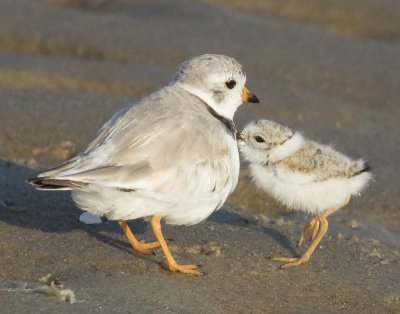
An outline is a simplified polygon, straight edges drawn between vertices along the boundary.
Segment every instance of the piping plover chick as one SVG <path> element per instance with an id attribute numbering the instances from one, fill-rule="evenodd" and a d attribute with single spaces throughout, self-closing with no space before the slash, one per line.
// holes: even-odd
<path id="1" fill-rule="evenodd" d="M 275 122 L 266 120 L 260 120 L 248 124 L 238 138 L 240 150 L 245 159 L 249 162 L 249 167 L 252 179 L 257 186 L 291 209 L 307 212 L 315 215 L 304 229 L 298 242 L 299 247 L 303 242 L 304 238 L 310 236 L 311 245 L 301 257 L 293 258 L 275 257 L 273 261 L 284 262 L 283 268 L 300 265 L 306 263 L 327 231 L 328 227 L 327 217 L 348 203 L 352 195 L 357 195 L 366 185 L 371 177 L 369 166 L 362 160 L 353 160 L 329 147 L 304 138 L 300 133 L 295 132 Z"/>
<path id="2" fill-rule="evenodd" d="M 160 222 L 163 217 L 168 224 L 181 225 L 193 225 L 205 219 L 214 211 L 220 208 L 237 184 L 239 171 L 239 156 L 236 141 L 236 130 L 232 120 L 236 109 L 244 102 L 258 102 L 257 98 L 245 86 L 246 76 L 241 66 L 236 60 L 226 56 L 209 54 L 196 57 L 182 64 L 170 84 L 146 97 L 137 103 L 127 107 L 116 113 L 98 132 L 97 136 L 84 151 L 56 168 L 42 173 L 27 181 L 38 189 L 47 190 L 72 190 L 72 197 L 78 207 L 93 214 L 107 217 L 110 220 L 117 220 L 135 251 L 147 254 L 160 245 L 166 257 L 168 270 L 189 274 L 200 275 L 196 265 L 179 265 L 173 257 L 162 234 Z M 152 243 L 137 240 L 124 220 L 148 217 L 157 241 Z"/>

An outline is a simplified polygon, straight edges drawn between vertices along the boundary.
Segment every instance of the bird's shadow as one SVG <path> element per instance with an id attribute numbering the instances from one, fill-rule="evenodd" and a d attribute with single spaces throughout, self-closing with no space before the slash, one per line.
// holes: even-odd
<path id="1" fill-rule="evenodd" d="M 81 212 L 73 203 L 68 192 L 57 192 L 37 191 L 32 187 L 26 183 L 26 179 L 35 175 L 35 172 L 28 168 L 0 160 L 0 222 L 24 228 L 38 229 L 44 232 L 68 233 L 74 230 L 81 230 L 100 241 L 107 244 L 123 250 L 130 250 L 130 246 L 128 241 L 121 240 L 116 235 L 124 234 L 118 224 L 112 221 L 105 221 L 101 224 L 91 225 L 86 225 L 78 221 L 78 218 Z M 251 223 L 246 217 L 236 213 L 222 209 L 212 214 L 208 220 L 213 223 L 234 225 L 240 227 L 248 227 Z M 271 227 L 257 227 L 263 232 L 268 235 L 282 246 L 294 254 L 297 254 L 288 238 L 279 231 Z M 148 228 L 148 223 L 141 219 L 128 221 L 132 231 L 141 238 L 147 233 Z M 167 228 L 180 228 L 179 226 L 175 227 L 170 226 Z"/>
<path id="2" fill-rule="evenodd" d="M 77 220 L 82 212 L 74 205 L 68 192 L 50 191 L 37 191 L 25 181 L 37 173 L 28 168 L 5 161 L 0 160 L 0 223 L 4 223 L 8 225 L 13 225 L 27 229 L 37 229 L 47 233 L 68 233 L 75 230 L 81 230 L 100 241 L 124 250 L 131 248 L 128 241 L 121 241 L 114 235 L 123 234 L 122 230 L 117 223 L 110 221 L 95 225 L 86 225 Z M 138 220 L 128 222 L 133 231 L 134 229 L 135 234 L 141 234 L 145 233 L 147 224 L 139 218 Z"/>

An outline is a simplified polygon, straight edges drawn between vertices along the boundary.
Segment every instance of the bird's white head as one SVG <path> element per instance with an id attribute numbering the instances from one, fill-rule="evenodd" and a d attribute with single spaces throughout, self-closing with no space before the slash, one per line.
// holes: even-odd
<path id="1" fill-rule="evenodd" d="M 283 126 L 278 123 L 264 119 L 253 122 L 247 125 L 241 133 L 242 140 L 239 143 L 239 147 L 246 160 L 252 163 L 266 164 L 276 162 L 285 158 L 292 154 L 299 149 L 300 149 L 304 142 L 304 139 L 300 133 L 294 133 L 288 128 Z"/>
<path id="2" fill-rule="evenodd" d="M 246 75 L 241 66 L 235 59 L 223 55 L 205 54 L 189 60 L 183 63 L 175 75 L 172 84 L 176 84 L 188 92 L 195 95 L 205 102 L 220 115 L 224 117 L 232 120 L 237 109 L 244 101 L 249 102 L 258 103 L 259 101 L 257 97 L 249 92 L 249 90 L 245 87 Z"/>

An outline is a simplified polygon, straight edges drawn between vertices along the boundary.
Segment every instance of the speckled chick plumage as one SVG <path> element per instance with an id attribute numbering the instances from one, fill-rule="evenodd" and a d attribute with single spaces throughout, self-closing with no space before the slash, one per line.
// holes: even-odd
<path id="1" fill-rule="evenodd" d="M 362 160 L 353 160 L 329 146 L 320 144 L 305 138 L 299 133 L 272 121 L 266 120 L 258 120 L 247 125 L 242 133 L 245 140 L 240 143 L 240 150 L 245 159 L 250 163 L 249 167 L 253 181 L 262 189 L 291 209 L 304 211 L 316 214 L 334 208 L 340 207 L 352 195 L 358 194 L 367 184 L 371 178 L 370 167 Z"/>

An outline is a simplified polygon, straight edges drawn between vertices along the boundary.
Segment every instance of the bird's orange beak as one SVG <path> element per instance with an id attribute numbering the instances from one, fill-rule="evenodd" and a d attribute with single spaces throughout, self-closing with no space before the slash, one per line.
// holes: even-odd
<path id="1" fill-rule="evenodd" d="M 242 98 L 242 99 L 244 102 L 255 103 L 259 103 L 259 99 L 246 88 L 248 87 L 244 87 L 241 94 Z"/>

